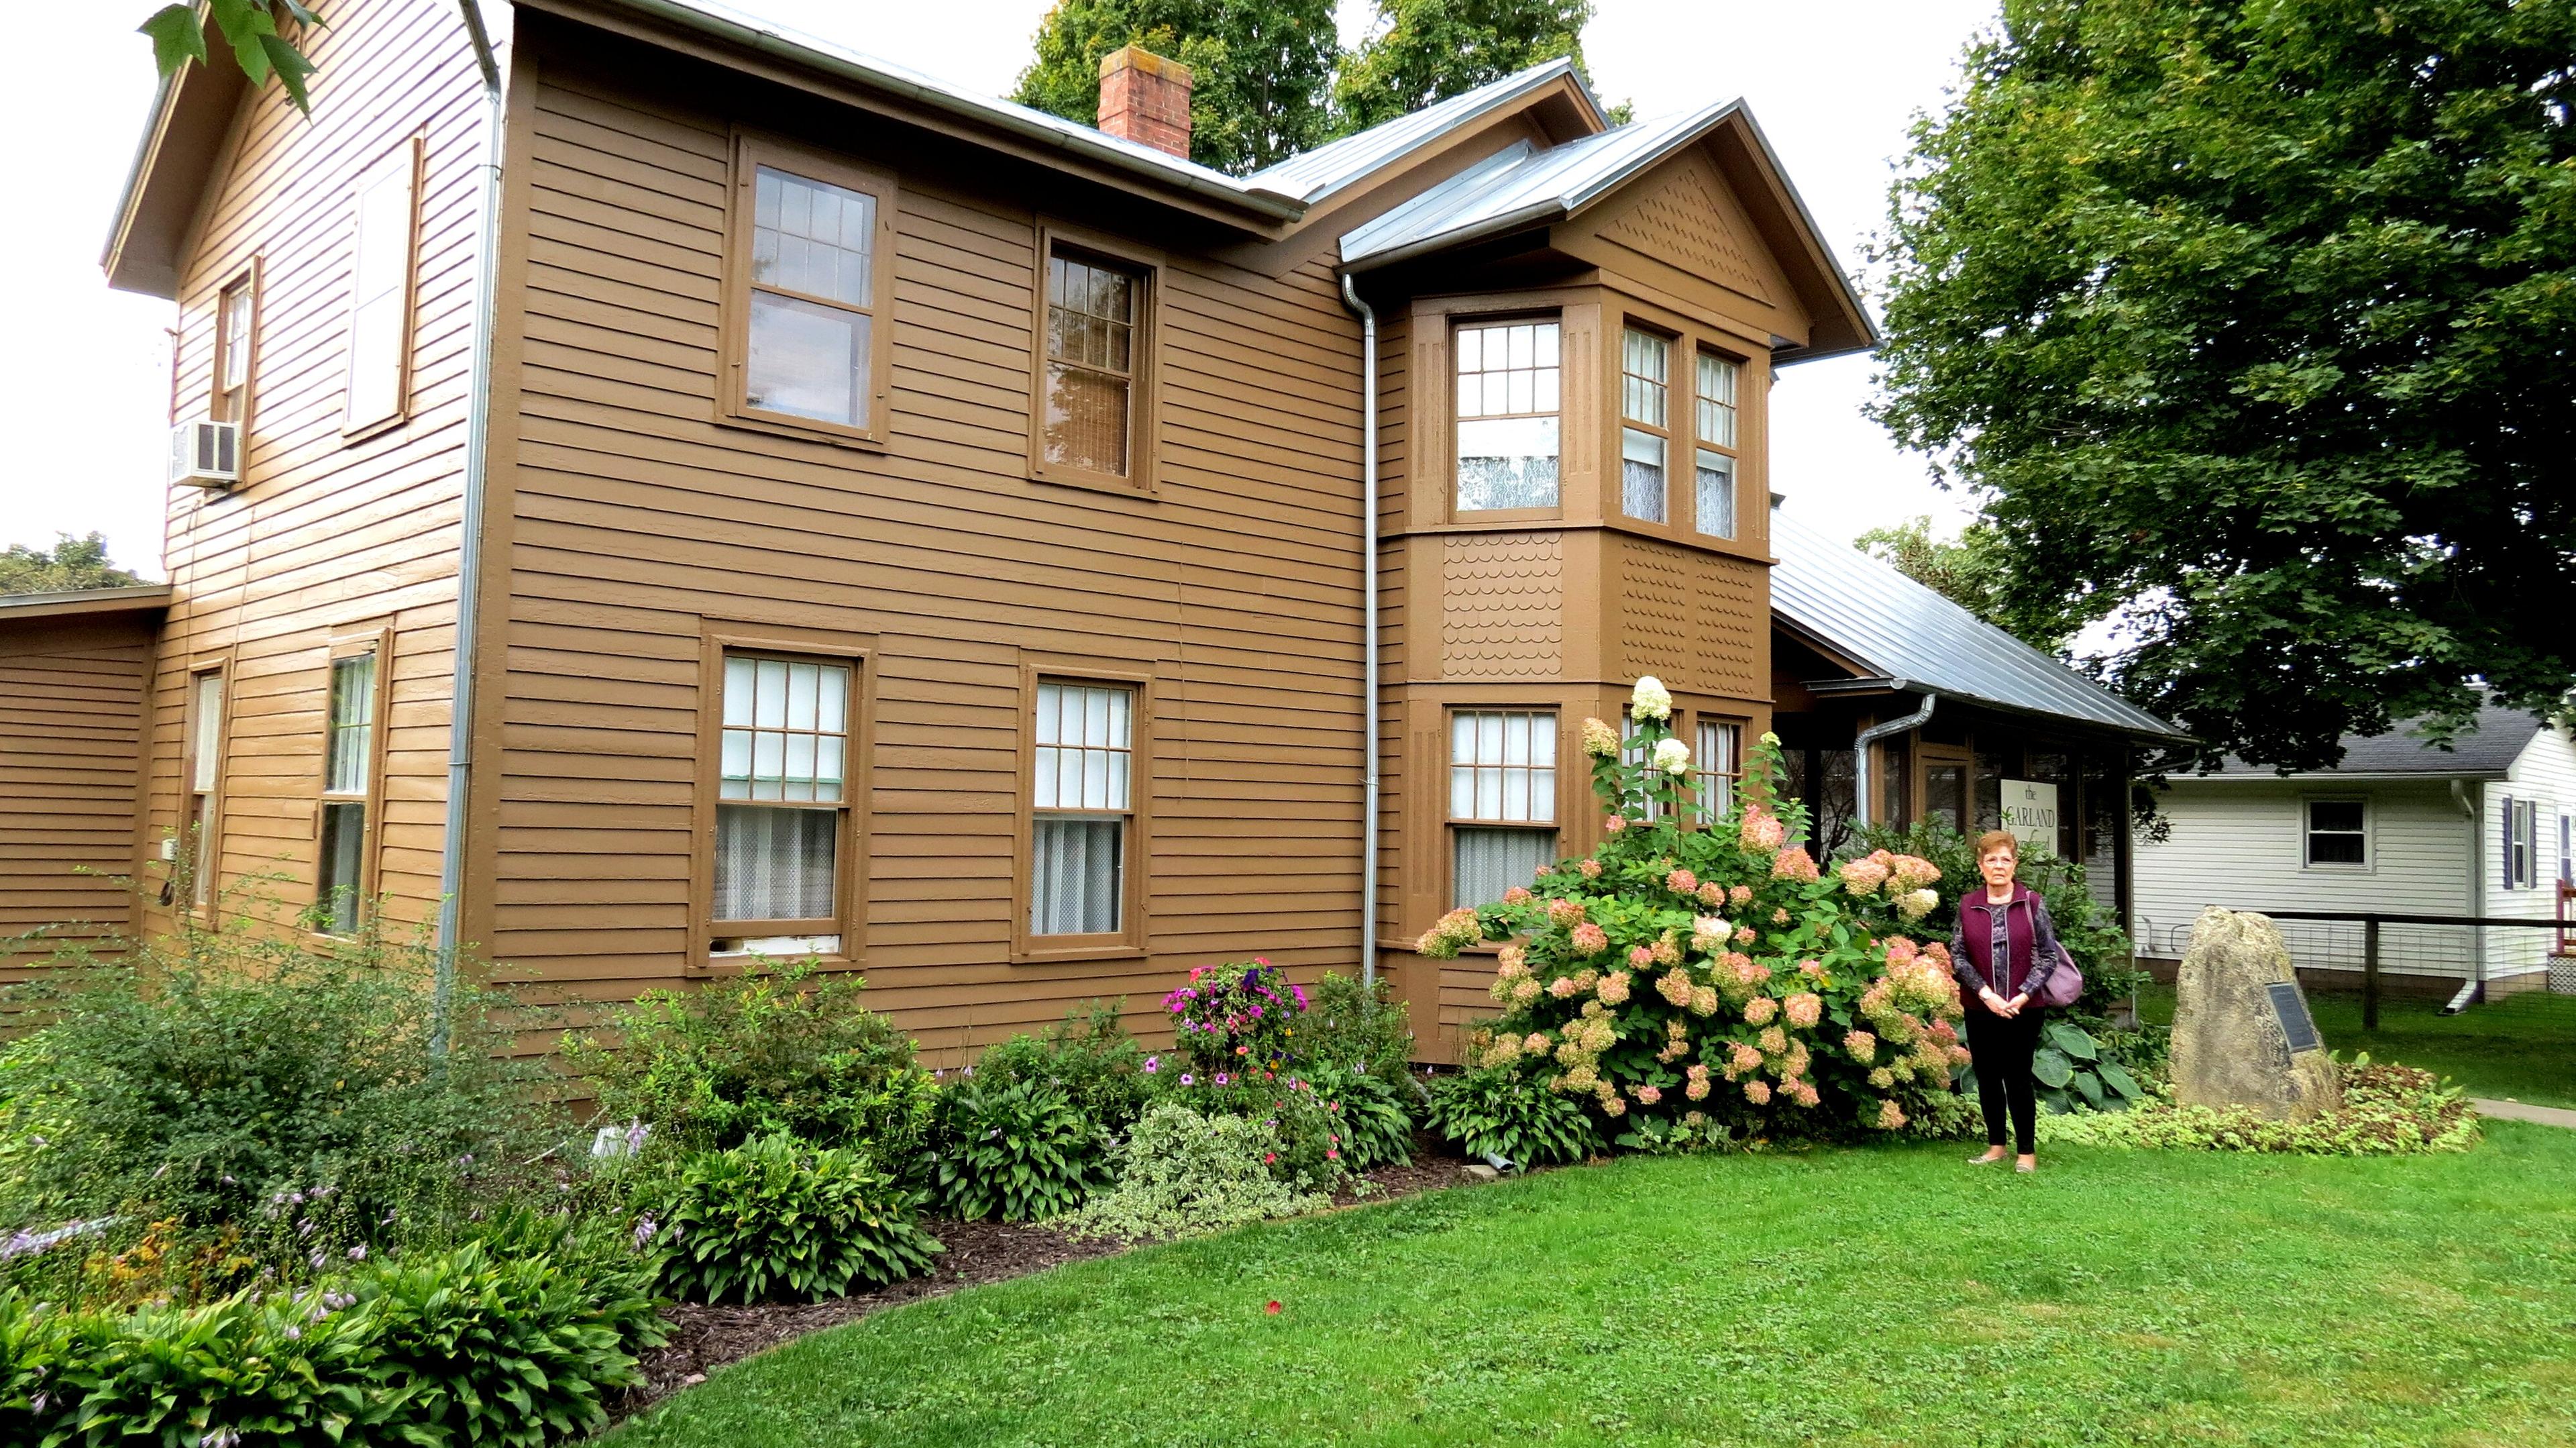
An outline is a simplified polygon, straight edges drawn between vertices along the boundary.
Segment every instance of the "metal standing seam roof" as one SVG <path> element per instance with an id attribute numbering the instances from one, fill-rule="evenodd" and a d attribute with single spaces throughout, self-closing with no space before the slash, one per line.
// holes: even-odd
<path id="1" fill-rule="evenodd" d="M 2185 732 L 2119 698 L 2078 673 L 1879 560 L 1773 510 L 1771 545 L 1779 561 L 1772 574 L 1773 612 L 1855 662 L 1905 688 L 2162 740 L 2187 740 Z"/>
<path id="2" fill-rule="evenodd" d="M 1300 200 L 1310 206 L 1377 171 L 1424 144 L 1563 78 L 1571 79 L 1599 121 L 1602 109 L 1569 58 L 1550 60 L 1274 164 L 1245 178 L 1247 182 Z"/>
<path id="3" fill-rule="evenodd" d="M 1738 99 L 1616 128 L 1543 150 L 1523 141 L 1419 194 L 1340 238 L 1344 265 L 1353 269 L 1389 263 L 1432 250 L 1569 216 L 1714 127 L 1743 104 Z"/>

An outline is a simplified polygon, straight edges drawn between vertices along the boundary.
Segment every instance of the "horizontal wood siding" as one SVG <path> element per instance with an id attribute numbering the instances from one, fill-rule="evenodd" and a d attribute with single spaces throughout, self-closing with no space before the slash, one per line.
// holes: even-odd
<path id="1" fill-rule="evenodd" d="M 391 917 L 415 923 L 436 911 L 452 681 L 460 491 L 478 251 L 479 176 L 486 112 L 465 31 L 447 0 L 343 0 L 307 39 L 318 67 L 309 119 L 272 87 L 246 98 L 182 257 L 175 414 L 206 415 L 219 290 L 257 261 L 260 292 L 245 482 L 229 492 L 172 488 L 164 550 L 174 589 L 151 704 L 146 845 L 180 828 L 179 780 L 189 671 L 219 665 L 228 671 L 221 877 L 237 889 L 254 874 L 280 878 L 246 887 L 288 914 L 312 903 L 331 640 L 380 627 L 393 630 L 377 857 Z M 354 231 L 350 190 L 358 175 L 417 133 L 426 135 L 408 420 L 355 440 L 343 433 Z"/>
<path id="2" fill-rule="evenodd" d="M 64 945 L 95 942 L 131 928 L 131 897 L 116 879 L 132 870 L 136 855 L 137 788 L 145 695 L 152 668 L 152 625 L 144 621 L 70 620 L 0 624 L 0 980 L 16 978 L 23 968 Z M 42 939 L 25 938 L 48 926 Z"/>
<path id="3" fill-rule="evenodd" d="M 1053 1020 L 1083 998 L 1126 995 L 1139 1027 L 1186 966 L 1262 952 L 1304 974 L 1356 965 L 1361 763 L 1358 334 L 1320 260 L 1277 280 L 1172 254 L 1163 275 L 1158 491 L 1150 498 L 1034 483 L 1027 472 L 1036 219 L 1018 200 L 906 169 L 907 153 L 844 133 L 797 138 L 897 172 L 890 444 L 876 452 L 715 424 L 729 114 L 691 108 L 563 47 L 539 54 L 525 208 L 508 219 L 526 271 L 506 571 L 489 953 L 578 997 L 615 1000 L 690 977 L 695 813 L 702 639 L 711 631 L 816 630 L 876 644 L 863 962 L 873 999 L 942 1056 Z M 1011 963 L 1023 662 L 1045 656 L 1153 676 L 1157 753 L 1151 770 L 1148 953 L 1128 959 Z"/>
<path id="4" fill-rule="evenodd" d="M 2511 767 L 2507 780 L 2486 786 L 2478 848 L 2486 858 L 2487 912 L 2495 917 L 2551 919 L 2557 914 L 2557 886 L 2565 866 L 2561 851 L 2561 816 L 2576 816 L 2576 744 L 2564 730 L 2539 730 Z M 2556 944 L 2555 932 L 2507 927 L 2489 932 L 2488 963 L 2491 973 L 2538 971 Z M 2504 802 L 2507 797 L 2534 801 L 2535 833 L 2530 885 L 2522 888 L 2506 888 L 2507 863 L 2504 857 Z"/>

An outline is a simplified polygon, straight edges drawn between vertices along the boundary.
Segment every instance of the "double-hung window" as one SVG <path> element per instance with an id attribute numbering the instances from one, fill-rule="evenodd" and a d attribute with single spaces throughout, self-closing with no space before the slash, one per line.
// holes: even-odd
<path id="1" fill-rule="evenodd" d="M 344 427 L 351 431 L 367 430 L 407 413 L 418 236 L 418 196 L 423 146 L 416 136 L 363 172 L 354 189 L 354 242 L 347 338 Z"/>
<path id="2" fill-rule="evenodd" d="M 346 936 L 357 932 L 371 894 L 381 683 L 380 644 L 373 643 L 332 657 L 328 673 L 323 786 L 320 809 L 315 902 L 324 933 Z"/>
<path id="3" fill-rule="evenodd" d="M 1538 868 L 1557 859 L 1556 794 L 1557 716 L 1554 711 L 1459 710 L 1452 713 L 1448 818 L 1452 836 L 1452 904 L 1464 908 L 1494 903 L 1512 886 L 1529 884 Z"/>
<path id="4" fill-rule="evenodd" d="M 1040 459 L 1045 466 L 1110 479 L 1132 477 L 1138 376 L 1143 355 L 1143 317 L 1147 288 L 1145 276 L 1138 270 L 1049 243 L 1048 257 Z"/>
<path id="5" fill-rule="evenodd" d="M 1733 807 L 1743 768 L 1743 724 L 1703 719 L 1698 725 L 1696 747 L 1692 761 L 1697 810 L 1703 824 L 1722 819 Z"/>
<path id="6" fill-rule="evenodd" d="M 1630 326 L 1623 331 L 1622 362 L 1621 507 L 1626 517 L 1661 524 L 1668 518 L 1668 463 L 1671 447 L 1668 422 L 1669 375 L 1673 343 L 1665 338 Z"/>
<path id="7" fill-rule="evenodd" d="M 2366 801 L 2356 799 L 2312 799 L 2305 802 L 2305 865 L 2312 868 L 2357 868 L 2368 866 L 2368 822 Z"/>
<path id="8" fill-rule="evenodd" d="M 2536 801 L 2508 796 L 2504 798 L 2503 813 L 2505 829 L 2504 854 L 2504 884 L 2506 888 L 2529 888 L 2534 882 L 2534 867 L 2537 856 L 2536 823 Z"/>
<path id="9" fill-rule="evenodd" d="M 1738 363 L 1702 350 L 1696 357 L 1695 414 L 1696 438 L 1694 527 L 1703 535 L 1731 539 L 1738 534 L 1736 472 Z"/>
<path id="10" fill-rule="evenodd" d="M 1456 512 L 1557 508 L 1560 504 L 1561 408 L 1560 323 L 1547 320 L 1464 325 L 1454 330 L 1456 429 Z"/>
<path id="11" fill-rule="evenodd" d="M 1124 685 L 1041 679 L 1036 686 L 1031 759 L 1031 819 L 1028 936 L 1033 937 L 1109 937 L 1127 932 L 1136 795 L 1135 745 L 1138 690 Z"/>
<path id="12" fill-rule="evenodd" d="M 763 949 L 775 953 L 837 954 L 841 951 L 843 855 L 848 833 L 850 744 L 854 669 L 846 663 L 730 651 L 724 657 L 711 921 L 718 954 Z"/>
<path id="13" fill-rule="evenodd" d="M 876 445 L 884 438 L 889 385 L 894 187 L 890 177 L 833 158 L 745 137 L 737 143 L 725 348 L 728 378 L 721 394 L 729 418 L 776 430 Z"/>
<path id="14" fill-rule="evenodd" d="M 247 422 L 255 327 L 255 278 L 246 274 L 221 290 L 217 303 L 215 356 L 211 390 L 210 416 L 213 420 L 238 424 Z"/>
<path id="15" fill-rule="evenodd" d="M 181 842 L 188 868 L 190 903 L 202 909 L 215 898 L 220 858 L 220 789 L 225 702 L 224 677 L 220 670 L 204 670 L 190 675 L 186 745 L 183 772 L 187 785 L 185 839 Z"/>

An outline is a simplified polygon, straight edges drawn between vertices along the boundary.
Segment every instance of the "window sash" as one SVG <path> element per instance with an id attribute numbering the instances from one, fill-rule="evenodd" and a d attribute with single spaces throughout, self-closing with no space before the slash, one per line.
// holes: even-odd
<path id="1" fill-rule="evenodd" d="M 1704 448 L 1697 451 L 1695 462 L 1695 527 L 1702 535 L 1731 539 L 1736 536 L 1736 495 L 1734 461 L 1731 457 Z"/>
<path id="2" fill-rule="evenodd" d="M 1697 747 L 1694 758 L 1697 806 L 1703 823 L 1721 819 L 1733 808 L 1734 798 L 1743 769 L 1742 748 L 1743 724 L 1732 722 L 1702 721 L 1697 728 Z"/>
<path id="3" fill-rule="evenodd" d="M 331 800 L 322 805 L 321 837 L 317 858 L 316 894 L 324 933 L 342 936 L 357 933 L 364 905 L 368 802 L 363 799 Z"/>
<path id="4" fill-rule="evenodd" d="M 223 674 L 218 670 L 195 674 L 192 688 L 188 770 L 190 789 L 188 823 L 193 903 L 201 908 L 209 903 L 220 854 L 216 828 L 223 710 Z"/>
<path id="5" fill-rule="evenodd" d="M 247 279 L 224 289 L 219 295 L 217 320 L 218 340 L 214 391 L 218 421 L 241 421 L 240 396 L 248 378 L 252 324 L 252 289 Z"/>
<path id="6" fill-rule="evenodd" d="M 838 920 L 839 857 L 843 810 L 835 806 L 819 807 L 727 802 L 718 804 L 715 836 L 713 922 L 718 926 L 759 925 L 832 927 Z"/>
<path id="7" fill-rule="evenodd" d="M 877 336 L 876 297 L 884 261 L 876 255 L 884 199 L 878 195 L 763 163 L 753 167 L 746 306 L 742 326 L 743 405 L 748 409 L 859 430 L 872 426 Z"/>
<path id="8" fill-rule="evenodd" d="M 1668 491 L 1666 461 L 1666 438 L 1631 426 L 1622 429 L 1622 508 L 1627 517 L 1660 524 L 1666 521 Z"/>
<path id="9" fill-rule="evenodd" d="M 372 651 L 335 658 L 330 664 L 324 794 L 342 796 L 365 796 L 371 787 L 376 704 L 377 655 Z"/>
<path id="10" fill-rule="evenodd" d="M 1029 934 L 1035 937 L 1110 935 L 1124 930 L 1125 859 L 1129 820 L 1126 816 L 1047 813 L 1036 817 L 1032 834 Z"/>
<path id="11" fill-rule="evenodd" d="M 1128 853 L 1135 812 L 1134 752 L 1138 691 L 1132 686 L 1041 680 L 1036 687 L 1031 732 L 1031 812 L 1028 933 L 1032 937 L 1116 935 L 1127 928 Z"/>
<path id="12" fill-rule="evenodd" d="M 1659 430 L 1667 427 L 1669 367 L 1672 343 L 1667 339 L 1629 327 L 1623 333 L 1622 415 L 1625 420 Z"/>
<path id="13" fill-rule="evenodd" d="M 1042 439 L 1045 462 L 1124 478 L 1130 471 L 1139 331 L 1146 281 L 1137 272 L 1049 247 L 1045 356 L 1045 408 Z"/>
<path id="14" fill-rule="evenodd" d="M 1695 404 L 1696 436 L 1700 442 L 1732 450 L 1736 445 L 1738 363 L 1702 351 L 1698 356 Z"/>
<path id="15" fill-rule="evenodd" d="M 847 793 L 848 717 L 853 679 L 850 665 L 731 652 L 725 656 L 717 795 L 727 801 L 842 803 Z"/>
<path id="16" fill-rule="evenodd" d="M 1499 902 L 1507 888 L 1530 885 L 1538 867 L 1553 863 L 1557 856 L 1557 829 L 1543 828 L 1456 825 L 1452 827 L 1452 908 L 1474 908 Z"/>
<path id="17" fill-rule="evenodd" d="M 1561 423 L 1561 324 L 1548 320 L 1465 325 L 1454 329 L 1455 508 L 1462 512 L 1553 508 L 1560 505 Z"/>
<path id="18" fill-rule="evenodd" d="M 2308 801 L 2305 807 L 2304 860 L 2305 865 L 2355 866 L 2368 864 L 2368 817 L 2366 805 L 2358 801 Z"/>
<path id="19" fill-rule="evenodd" d="M 1459 710 L 1452 713 L 1449 817 L 1454 821 L 1519 824 L 1553 824 L 1556 820 L 1556 715 L 1554 711 Z"/>

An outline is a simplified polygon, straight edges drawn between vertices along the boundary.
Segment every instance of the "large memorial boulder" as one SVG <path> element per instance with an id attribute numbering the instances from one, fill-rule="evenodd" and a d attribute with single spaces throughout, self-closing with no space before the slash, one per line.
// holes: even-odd
<path id="1" fill-rule="evenodd" d="M 2314 1027 L 2285 942 L 2273 922 L 2261 915 L 2210 907 L 2195 922 L 2179 972 L 2172 1038 L 2172 1070 L 2176 1099 L 2186 1104 L 2247 1107 L 2267 1119 L 2301 1122 L 2341 1106 L 2338 1074 Z"/>

